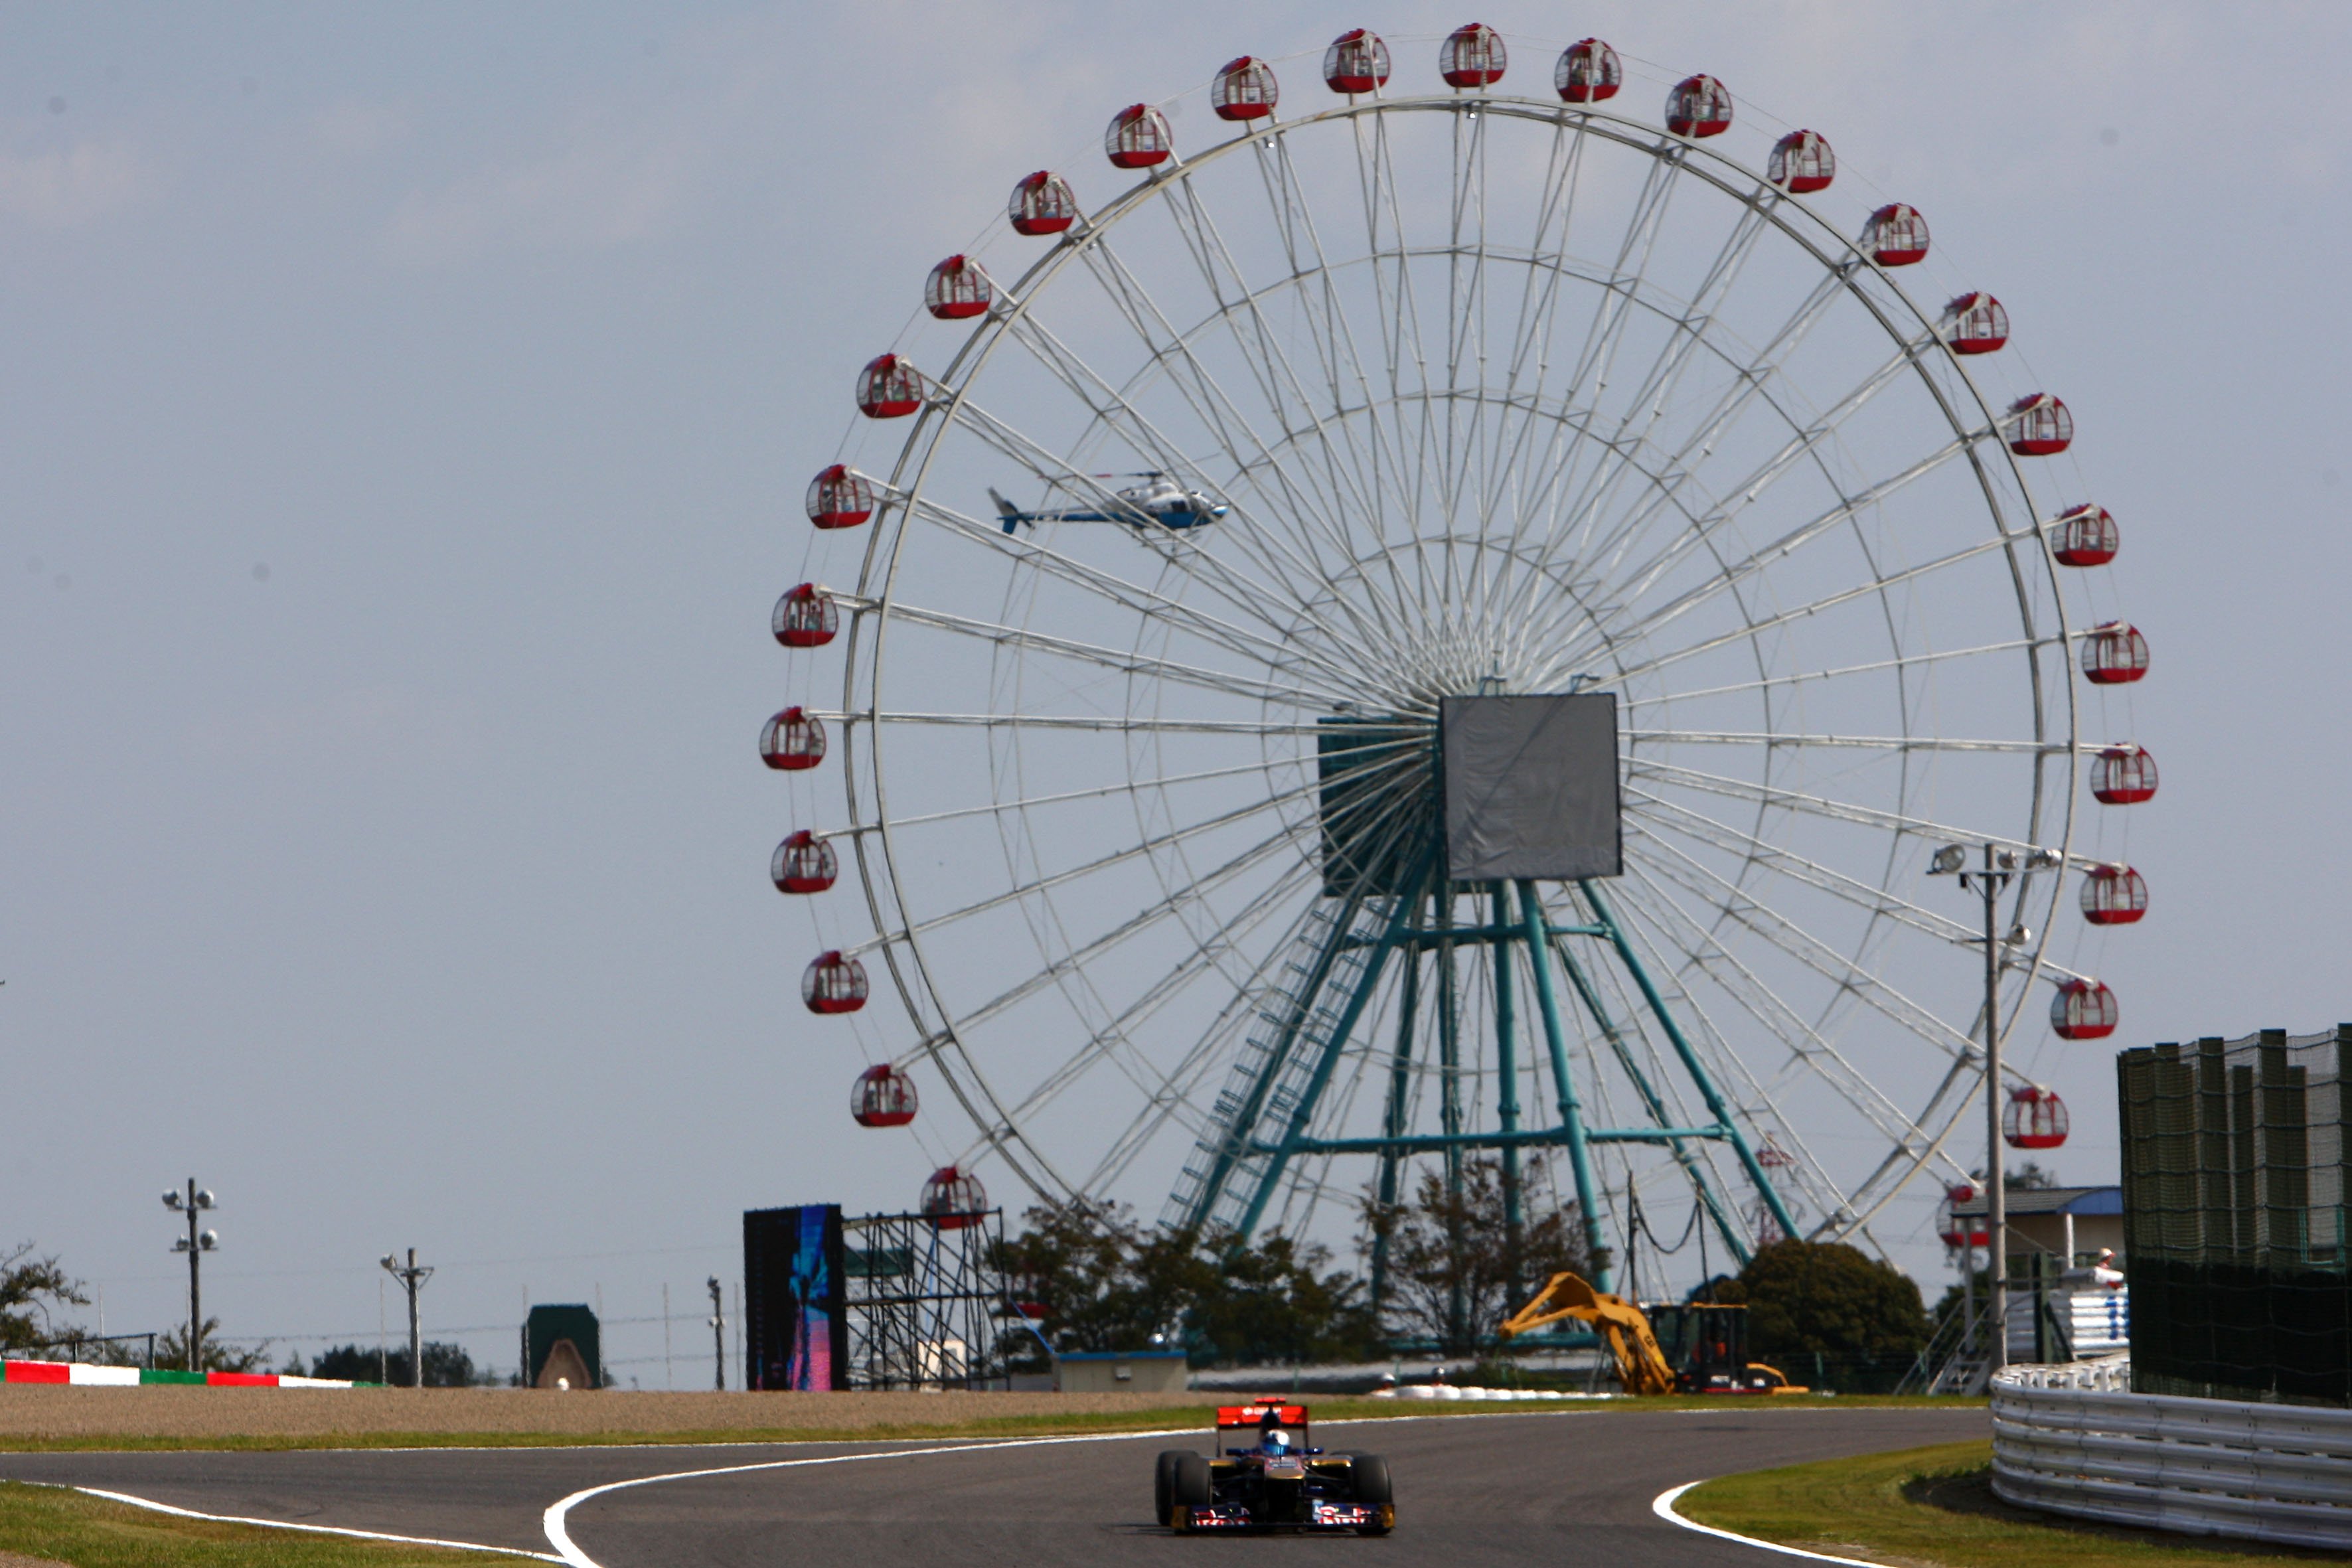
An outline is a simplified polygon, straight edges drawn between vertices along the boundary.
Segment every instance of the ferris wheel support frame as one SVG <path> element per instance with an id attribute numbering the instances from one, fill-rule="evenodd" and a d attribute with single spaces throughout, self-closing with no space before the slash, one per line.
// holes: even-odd
<path id="1" fill-rule="evenodd" d="M 1433 1152 L 1446 1156 L 1448 1196 L 1460 1195 L 1462 1152 L 1491 1149 L 1504 1155 L 1506 1225 L 1515 1234 L 1521 1226 L 1517 1155 L 1526 1148 L 1566 1148 L 1589 1250 L 1598 1258 L 1605 1248 L 1600 1193 L 1589 1153 L 1595 1143 L 1642 1142 L 1669 1144 L 1700 1191 L 1703 1203 L 1737 1262 L 1745 1265 L 1753 1248 L 1685 1143 L 1694 1140 L 1727 1142 L 1783 1235 L 1798 1235 L 1796 1223 L 1706 1067 L 1692 1046 L 1601 892 L 1591 879 L 1574 883 L 1593 916 L 1587 924 L 1551 922 L 1530 879 L 1515 882 L 1521 915 L 1511 921 L 1503 883 L 1433 882 L 1424 868 L 1412 895 L 1398 899 L 1278 1140 L 1249 1142 L 1248 1152 L 1265 1157 L 1234 1238 L 1244 1243 L 1261 1222 L 1292 1159 L 1313 1154 L 1380 1155 L 1379 1201 L 1385 1209 L 1395 1203 L 1396 1163 L 1402 1156 Z M 1450 1089 L 1455 1077 L 1444 1061 L 1454 1011 L 1447 995 L 1455 945 L 1493 943 L 1497 975 L 1508 975 L 1510 949 L 1526 950 L 1560 1117 L 1556 1127 L 1526 1131 L 1517 1126 L 1514 1013 L 1507 983 L 1496 986 L 1496 1068 L 1512 1089 L 1498 1098 L 1495 1131 L 1461 1131 L 1457 1110 L 1450 1099 L 1443 1133 L 1403 1135 L 1402 1096 L 1418 1016 L 1418 950 L 1434 950 L 1440 989 L 1441 1081 Z M 1559 956 L 1580 1001 L 1607 1037 L 1621 1038 L 1589 976 L 1557 942 L 1570 936 L 1603 940 L 1627 971 L 1714 1120 L 1706 1125 L 1673 1126 L 1645 1074 L 1640 1087 L 1654 1126 L 1586 1127 L 1548 952 Z M 1317 1139 L 1305 1132 L 1354 1030 L 1379 987 L 1391 955 L 1411 948 L 1381 1137 Z M 1345 919 L 1334 921 L 1283 1038 L 1260 1068 L 1235 1119 L 1236 1131 L 1255 1121 L 1341 950 L 1353 941 Z M 1243 1151 L 1228 1146 L 1192 1204 L 1187 1225 L 1204 1226 Z M 1491 897 L 1496 918 L 1491 925 L 1458 929 L 1451 924 L 1451 903 L 1484 890 Z M 1374 1294 L 1384 1281 L 1387 1248 L 1376 1241 Z M 1433 899 L 1441 913 L 1435 928 L 1422 928 L 1418 912 Z M 1608 1289 L 1611 1269 L 1598 1264 L 1596 1283 Z"/>

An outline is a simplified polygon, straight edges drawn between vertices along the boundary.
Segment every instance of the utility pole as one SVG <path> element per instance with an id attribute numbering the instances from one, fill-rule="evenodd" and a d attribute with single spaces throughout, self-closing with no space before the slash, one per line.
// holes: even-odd
<path id="1" fill-rule="evenodd" d="M 712 1275 L 707 1282 L 713 1310 L 708 1321 L 714 1332 L 716 1375 L 715 1388 L 722 1392 L 725 1388 L 725 1323 L 721 1286 L 718 1279 Z"/>
<path id="2" fill-rule="evenodd" d="M 433 1268 L 418 1266 L 416 1248 L 409 1247 L 406 1254 L 406 1268 L 401 1267 L 395 1255 L 388 1252 L 379 1260 L 383 1268 L 404 1286 L 407 1297 L 411 1369 L 410 1386 L 416 1388 L 424 1387 L 423 1374 L 419 1293 L 422 1286 L 434 1273 Z"/>
<path id="3" fill-rule="evenodd" d="M 203 1371 L 201 1346 L 203 1332 L 200 1285 L 200 1256 L 216 1248 L 219 1240 L 215 1230 L 199 1228 L 199 1214 L 216 1206 L 213 1192 L 199 1188 L 194 1177 L 189 1177 L 184 1190 L 167 1190 L 161 1198 L 166 1208 L 184 1215 L 188 1235 L 173 1243 L 173 1251 L 187 1255 L 189 1267 L 189 1316 L 186 1342 L 186 1370 L 192 1373 Z"/>
<path id="4" fill-rule="evenodd" d="M 1969 847 L 1951 845 L 1939 848 L 1931 861 L 1930 875 L 1956 874 L 1963 890 L 1976 892 L 1982 901 L 1984 959 L 1985 1091 L 1988 1140 L 1986 1179 L 1989 1281 L 1987 1309 L 1987 1376 L 2007 1365 L 2008 1276 L 2000 1074 L 2000 981 L 2004 937 L 1999 928 L 1998 898 L 2022 868 L 2026 872 L 2062 866 L 2062 858 L 2051 851 L 2037 848 L 2024 855 L 1986 842 L 1978 868 L 1968 868 Z M 2022 945 L 2030 937 L 2021 926 L 2007 936 L 2009 942 Z"/>

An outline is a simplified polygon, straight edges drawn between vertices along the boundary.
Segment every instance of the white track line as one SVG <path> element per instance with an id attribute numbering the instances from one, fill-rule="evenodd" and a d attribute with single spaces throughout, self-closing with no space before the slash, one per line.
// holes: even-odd
<path id="1" fill-rule="evenodd" d="M 493 1553 L 559 1563 L 565 1559 L 529 1550 L 311 1524 L 205 1513 L 168 1505 L 128 1494 L 85 1487 L 67 1489 L 89 1496 L 164 1514 L 200 1521 L 305 1532 L 468 1552 Z"/>
<path id="2" fill-rule="evenodd" d="M 543 1531 L 559 1555 L 554 1559 L 576 1568 L 604 1568 L 573 1542 L 566 1527 L 566 1517 L 573 1507 L 592 1498 L 625 1489 L 683 1479 L 793 1468 L 911 1458 L 992 1449 L 1161 1436 L 1198 1435 L 1196 1426 L 1151 1431 L 1088 1434 L 1080 1436 L 975 1442 L 914 1449 L 887 1450 L 721 1467 L 630 1479 L 586 1489 L 564 1498 L 548 1509 L 543 1517 Z"/>
<path id="3" fill-rule="evenodd" d="M 1658 1517 L 1687 1530 L 1727 1540 L 1768 1552 L 1821 1563 L 1846 1565 L 1850 1568 L 1884 1568 L 1883 1564 L 1807 1551 L 1754 1538 L 1699 1523 L 1680 1514 L 1673 1505 L 1685 1493 L 1704 1482 L 1693 1481 L 1663 1491 L 1654 1500 L 1653 1511 Z"/>

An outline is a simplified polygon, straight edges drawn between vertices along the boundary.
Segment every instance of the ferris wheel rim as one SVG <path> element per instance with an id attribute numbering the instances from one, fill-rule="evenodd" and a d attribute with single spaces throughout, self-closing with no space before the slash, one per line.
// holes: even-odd
<path id="1" fill-rule="evenodd" d="M 1700 173 L 1691 167 L 1694 158 L 1710 160 L 1738 175 L 1738 182 L 1727 177 L 1710 180 L 1720 193 L 1761 213 L 1783 236 L 1802 245 L 1828 270 L 1834 271 L 1824 248 L 1810 245 L 1780 217 L 1779 209 L 1791 207 L 1824 233 L 1850 264 L 1873 269 L 1880 284 L 1906 305 L 1928 341 L 1927 353 L 1943 352 L 1942 370 L 1958 374 L 1988 426 L 1998 426 L 1999 415 L 1966 367 L 1947 351 L 1935 332 L 1933 318 L 1852 242 L 1828 229 L 1827 222 L 1801 201 L 1773 192 L 1769 200 L 1735 187 L 1739 181 L 1763 186 L 1757 174 L 1714 148 L 1661 135 L 1655 130 L 1589 106 L 1556 106 L 1535 100 L 1485 95 L 1475 100 L 1474 112 L 1484 111 L 1554 123 L 1564 130 L 1573 121 L 1581 133 L 1598 123 L 1617 125 L 1629 132 L 1611 139 L 1657 162 L 1672 161 L 1675 174 Z M 879 690 L 891 617 L 887 610 L 898 573 L 898 556 L 906 546 L 913 514 L 904 510 L 921 495 L 930 463 L 941 441 L 955 426 L 955 416 L 992 356 L 1010 332 L 1009 322 L 991 318 L 976 328 L 951 360 L 940 384 L 950 394 L 940 408 L 925 407 L 903 446 L 889 482 L 893 492 L 907 499 L 890 533 L 889 558 L 877 595 L 868 595 L 883 611 L 874 618 L 870 648 L 860 647 L 862 624 L 852 624 L 851 656 L 845 676 L 843 716 L 851 719 L 844 748 L 845 765 L 856 751 L 857 707 L 855 698 L 861 653 L 865 656 L 866 683 Z M 1067 264 L 1107 236 L 1122 219 L 1140 210 L 1172 181 L 1255 142 L 1265 142 L 1322 122 L 1420 110 L 1464 112 L 1465 100 L 1447 97 L 1383 99 L 1341 106 L 1269 126 L 1260 125 L 1171 167 L 1167 174 L 1148 177 L 1087 218 L 1081 231 L 1055 243 L 1051 251 L 1023 273 L 1013 293 L 1010 315 L 1016 316 L 1030 310 L 1030 300 Z M 897 880 L 878 727 L 879 710 L 874 708 L 865 715 L 869 721 L 864 751 L 870 755 L 872 821 L 859 808 L 857 769 L 847 764 L 854 840 L 877 931 L 872 946 L 885 953 L 909 1014 L 921 1026 L 922 1014 L 893 949 L 903 944 L 890 935 L 890 919 L 883 911 L 876 884 L 878 879 Z M 977 1083 L 986 1086 L 986 1075 L 971 1059 L 931 980 L 922 952 L 922 940 L 909 920 L 898 922 L 918 986 L 930 993 L 939 1008 L 942 1027 L 926 1034 L 911 1055 L 937 1056 L 952 1048 Z M 2042 509 L 2015 456 L 2003 451 L 2010 478 L 2032 515 L 2024 527 L 2012 529 L 2001 522 L 1998 547 L 2009 556 L 2012 574 L 2021 571 L 2017 553 L 2031 535 L 2035 547 L 2041 548 Z M 2064 804 L 2059 849 L 2070 861 L 2076 803 L 2071 784 L 2080 768 L 2080 702 L 2070 683 L 2064 685 L 2067 740 L 2063 748 L 2070 786 L 2060 795 Z M 2002 1037 L 2010 1035 L 2043 966 L 2047 930 L 2035 943 L 2032 966 L 2020 988 L 2018 1003 L 1999 1026 Z M 2059 626 L 2055 638 L 2027 638 L 2028 660 L 2037 660 L 2045 642 L 2063 648 L 2070 645 L 2066 595 L 2053 593 L 2051 607 Z M 868 585 L 876 554 L 883 546 L 883 531 L 878 529 L 868 542 L 867 564 L 860 573 L 861 594 Z M 2029 821 L 2038 824 L 2042 816 L 2042 769 L 2034 770 L 2034 798 Z M 2035 729 L 2046 731 L 2046 720 L 2040 710 L 2042 695 L 2038 677 L 2028 683 L 2036 705 Z M 870 837 L 879 851 L 883 879 L 873 877 L 866 847 Z M 1986 500 L 1996 520 L 2004 519 L 2003 509 L 1986 480 Z M 1036 1150 L 1035 1158 L 1063 1190 L 1071 1190 Z M 1011 1160 L 1006 1140 L 988 1138 L 982 1140 Z M 969 1113 L 977 1111 L 960 1083 L 955 1087 Z M 1972 442 L 1969 460 L 1981 471 L 1982 461 Z M 1958 416 L 1948 409 L 1945 414 L 1958 436 L 1961 428 Z M 922 455 L 910 476 L 907 462 L 919 448 Z M 1027 1148 L 1026 1140 L 1014 1129 L 1008 1139 Z M 2045 572 L 2055 572 L 2045 547 L 2042 549 Z M 1873 300 L 1856 294 L 1874 316 L 1879 314 Z M 2020 886 L 2017 902 L 2021 912 L 2028 888 Z M 1001 1109 L 992 1090 L 985 1095 L 991 1109 Z M 1890 325 L 1881 321 L 1892 340 L 1904 342 Z M 943 1077 L 962 1078 L 941 1062 Z M 984 1130 L 989 1123 L 975 1112 L 973 1124 Z M 998 1127 L 1010 1127 L 1010 1121 L 997 1121 Z M 1194 331 L 1206 330 L 1206 323 L 1197 323 Z M 1913 1169 L 1925 1168 L 1925 1156 Z M 1911 354 L 1916 371 L 1917 350 Z"/>

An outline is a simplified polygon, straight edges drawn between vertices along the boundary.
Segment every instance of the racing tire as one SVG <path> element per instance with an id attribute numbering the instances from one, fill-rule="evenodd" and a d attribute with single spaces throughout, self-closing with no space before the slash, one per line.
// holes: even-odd
<path id="1" fill-rule="evenodd" d="M 1352 1456 L 1351 1468 L 1355 1500 L 1360 1504 L 1393 1509 L 1393 1488 L 1390 1468 L 1384 1457 L 1374 1454 L 1358 1453 Z M 1391 1527 L 1388 1525 L 1359 1526 L 1359 1534 L 1377 1536 L 1387 1534 Z"/>
<path id="2" fill-rule="evenodd" d="M 1209 1461 L 1198 1453 L 1182 1452 L 1177 1454 L 1171 1473 L 1171 1524 L 1180 1530 L 1188 1527 L 1190 1510 L 1209 1508 L 1213 1502 L 1213 1479 Z"/>
<path id="3" fill-rule="evenodd" d="M 1188 1455 L 1185 1450 L 1165 1450 L 1158 1455 L 1155 1468 L 1154 1487 L 1154 1516 L 1157 1522 L 1163 1527 L 1172 1526 L 1174 1520 L 1174 1472 L 1179 1462 Z"/>

